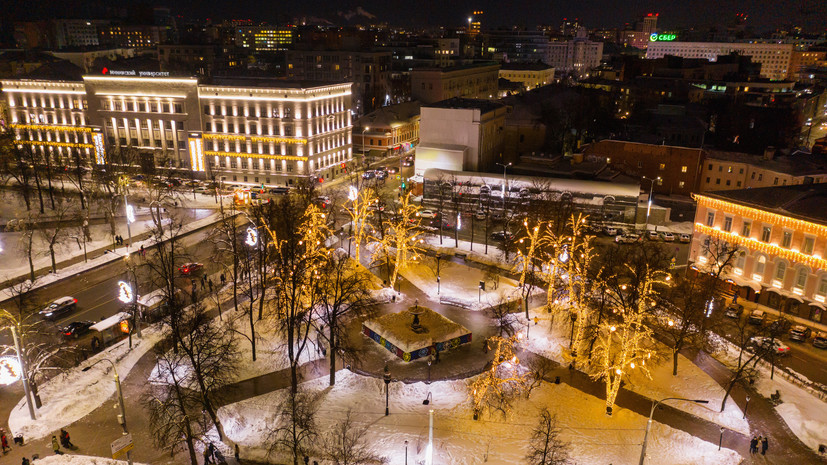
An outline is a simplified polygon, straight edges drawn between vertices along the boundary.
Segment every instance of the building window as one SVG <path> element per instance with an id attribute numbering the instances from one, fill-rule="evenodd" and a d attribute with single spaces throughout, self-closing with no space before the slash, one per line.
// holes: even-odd
<path id="1" fill-rule="evenodd" d="M 731 180 L 727 179 L 726 182 L 726 186 L 730 186 L 731 184 Z"/>
<path id="2" fill-rule="evenodd" d="M 685 164 L 684 166 L 681 167 L 681 171 L 682 173 L 686 173 L 688 168 Z"/>
<path id="3" fill-rule="evenodd" d="M 685 184 L 685 182 L 684 181 L 680 181 L 679 184 L 679 188 L 684 188 Z"/>
<path id="4" fill-rule="evenodd" d="M 713 169 L 713 165 L 711 164 L 708 165 L 708 170 L 712 171 L 711 170 Z"/>
<path id="5" fill-rule="evenodd" d="M 784 231 L 782 241 L 782 247 L 786 248 L 790 248 L 792 239 L 792 232 L 790 231 Z"/>
<path id="6" fill-rule="evenodd" d="M 744 174 L 744 169 L 742 168 L 739 169 L 739 174 Z"/>
<path id="7" fill-rule="evenodd" d="M 737 269 L 742 273 L 745 265 L 746 255 L 746 251 L 742 250 L 740 250 L 737 255 L 737 257 L 735 267 Z"/>
<path id="8" fill-rule="evenodd" d="M 765 269 L 766 263 L 766 258 L 762 254 L 758 259 L 755 266 L 754 274 L 753 278 L 761 282 Z"/>
<path id="9" fill-rule="evenodd" d="M 771 226 L 763 226 L 762 230 L 761 239 L 762 242 L 768 243 L 770 240 L 772 228 Z"/>
<path id="10" fill-rule="evenodd" d="M 778 177 L 775 177 L 774 179 L 774 183 L 772 184 L 777 185 L 778 183 L 778 179 L 779 181 Z"/>
<path id="11" fill-rule="evenodd" d="M 775 280 L 780 282 L 780 286 L 783 286 L 783 283 L 786 272 L 786 263 L 782 261 L 781 261 L 777 264 L 776 269 L 775 276 Z"/>
<path id="12" fill-rule="evenodd" d="M 816 290 L 817 295 L 821 297 L 820 301 L 824 302 L 825 296 L 827 296 L 827 275 L 826 275 L 821 278 L 821 279 L 818 286 L 817 291 Z"/>
<path id="13" fill-rule="evenodd" d="M 640 161 L 638 161 L 637 166 L 638 168 L 642 168 L 642 162 Z"/>
<path id="14" fill-rule="evenodd" d="M 716 178 L 716 185 L 720 185 L 720 180 L 721 182 L 720 178 Z"/>
<path id="15" fill-rule="evenodd" d="M 722 172 L 723 168 L 723 166 L 721 165 L 718 170 L 720 172 Z"/>
<path id="16" fill-rule="evenodd" d="M 809 255 L 813 254 L 815 238 L 813 237 L 805 237 L 802 248 L 802 252 Z"/>
<path id="17" fill-rule="evenodd" d="M 724 222 L 724 228 L 723 226 L 724 231 L 729 232 L 731 231 L 732 225 L 732 217 L 730 217 L 726 216 Z"/>
<path id="18" fill-rule="evenodd" d="M 662 163 L 660 164 L 659 165 L 659 170 L 663 171 L 664 169 L 665 171 L 665 166 L 667 166 L 663 163 Z"/>
<path id="19" fill-rule="evenodd" d="M 755 174 L 757 173 L 753 172 L 751 174 L 751 179 L 754 180 L 755 178 Z"/>
<path id="20" fill-rule="evenodd" d="M 744 221 L 741 234 L 744 237 L 749 237 L 751 232 L 751 222 L 745 221 Z"/>
<path id="21" fill-rule="evenodd" d="M 707 215 L 707 219 L 706 223 L 708 227 L 712 227 L 714 223 L 715 217 L 715 213 L 713 212 L 708 212 Z"/>
<path id="22" fill-rule="evenodd" d="M 806 285 L 807 278 L 808 272 L 807 274 L 807 269 L 802 267 L 797 270 L 794 287 L 802 291 L 803 291 Z"/>
<path id="23" fill-rule="evenodd" d="M 709 184 L 711 180 L 710 177 L 707 177 L 706 179 L 706 183 Z"/>

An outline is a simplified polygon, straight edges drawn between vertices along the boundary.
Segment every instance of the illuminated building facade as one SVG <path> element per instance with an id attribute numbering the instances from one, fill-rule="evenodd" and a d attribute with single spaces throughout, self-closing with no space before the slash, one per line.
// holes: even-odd
<path id="1" fill-rule="evenodd" d="M 272 26 L 237 26 L 235 29 L 235 38 L 236 46 L 249 50 L 253 50 L 257 52 L 282 51 L 288 49 L 294 42 L 294 28 L 289 26 L 282 27 Z"/>
<path id="2" fill-rule="evenodd" d="M 773 80 L 783 80 L 787 78 L 790 68 L 793 48 L 793 44 L 763 43 L 736 43 L 714 42 L 683 42 L 660 40 L 656 36 L 654 40 L 649 43 L 645 58 L 650 59 L 662 58 L 667 55 L 689 58 L 702 58 L 712 62 L 716 61 L 719 56 L 728 55 L 734 52 L 743 55 L 752 57 L 752 61 L 761 64 L 761 76 Z"/>
<path id="3" fill-rule="evenodd" d="M 261 185 L 293 185 L 299 178 L 330 179 L 342 174 L 339 164 L 351 159 L 351 83 L 307 86 L 280 80 L 237 78 L 214 79 L 204 84 L 196 78 L 174 78 L 163 72 L 137 73 L 119 72 L 126 75 L 87 75 L 80 81 L 1 80 L 3 99 L 9 108 L 11 126 L 16 130 L 21 145 L 33 145 L 43 157 L 50 156 L 56 166 L 93 165 L 107 162 L 116 164 L 124 159 L 117 156 L 124 149 L 134 150 L 138 157 L 128 161 L 144 172 L 153 171 L 198 178 Z"/>
<path id="4" fill-rule="evenodd" d="M 827 201 L 827 184 L 805 184 L 799 185 L 714 192 L 694 195 L 698 205 L 695 218 L 695 229 L 689 257 L 691 267 L 703 271 L 714 265 L 714 253 L 708 252 L 719 247 L 706 245 L 726 242 L 739 250 L 724 276 L 740 299 L 748 300 L 800 321 L 827 323 L 825 304 L 827 297 L 827 211 L 824 206 Z"/>
<path id="5" fill-rule="evenodd" d="M 588 77 L 591 70 L 599 66 L 603 55 L 603 43 L 592 41 L 587 38 L 585 29 L 581 28 L 574 39 L 562 41 L 551 41 L 548 45 L 548 54 L 545 63 L 555 68 L 556 71 L 565 75 L 571 75 L 575 77 Z"/>
<path id="6" fill-rule="evenodd" d="M 495 62 L 484 62 L 443 68 L 423 68 L 411 70 L 411 92 L 413 99 L 428 104 L 456 97 L 486 99 L 498 98 L 498 73 L 501 66 Z"/>

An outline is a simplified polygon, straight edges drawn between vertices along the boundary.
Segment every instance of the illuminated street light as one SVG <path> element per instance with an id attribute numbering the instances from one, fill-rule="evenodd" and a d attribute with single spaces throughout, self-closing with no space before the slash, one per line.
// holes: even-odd
<path id="1" fill-rule="evenodd" d="M 252 227 L 248 227 L 246 233 L 247 231 L 247 237 L 246 235 L 245 243 L 250 246 L 255 246 L 258 242 L 258 233 L 256 229 Z"/>
<path id="2" fill-rule="evenodd" d="M 356 201 L 358 197 L 358 190 L 355 186 L 351 185 L 349 188 L 348 195 L 348 199 L 351 201 Z"/>
<path id="3" fill-rule="evenodd" d="M 134 295 L 132 287 L 125 281 L 118 281 L 119 292 L 118 293 L 118 298 L 121 302 L 126 303 L 133 303 Z"/>

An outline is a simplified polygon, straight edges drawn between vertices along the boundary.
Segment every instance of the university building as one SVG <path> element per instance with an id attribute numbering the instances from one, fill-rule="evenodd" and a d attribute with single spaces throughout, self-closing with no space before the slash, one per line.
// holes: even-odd
<path id="1" fill-rule="evenodd" d="M 702 271 L 711 266 L 716 259 L 714 252 L 722 242 L 739 249 L 723 277 L 731 284 L 733 293 L 739 295 L 739 301 L 747 300 L 802 322 L 827 324 L 825 302 L 827 298 L 827 222 L 827 184 L 801 184 L 794 185 L 713 192 L 693 195 L 698 204 L 695 220 L 695 232 L 689 255 L 690 265 Z"/>
<path id="2" fill-rule="evenodd" d="M 171 77 L 164 72 L 110 71 L 103 75 L 84 75 L 81 81 L 1 80 L 2 98 L 9 109 L 10 125 L 16 131 L 20 145 L 31 145 L 44 157 L 50 157 L 55 166 L 82 164 L 92 166 L 123 159 L 114 156 L 124 149 L 131 149 L 139 155 L 130 168 L 228 182 L 289 186 L 301 178 L 314 178 L 321 182 L 341 175 L 340 164 L 351 158 L 351 83 L 305 85 L 301 83 L 259 78 L 225 78 L 202 81 L 196 78 Z"/>
<path id="3" fill-rule="evenodd" d="M 700 58 L 715 62 L 719 56 L 735 53 L 751 57 L 753 62 L 761 63 L 761 76 L 773 80 L 786 80 L 790 71 L 793 48 L 793 44 L 763 43 L 755 43 L 697 42 L 660 41 L 653 41 L 647 46 L 646 59 L 657 59 L 668 55 L 686 58 Z"/>

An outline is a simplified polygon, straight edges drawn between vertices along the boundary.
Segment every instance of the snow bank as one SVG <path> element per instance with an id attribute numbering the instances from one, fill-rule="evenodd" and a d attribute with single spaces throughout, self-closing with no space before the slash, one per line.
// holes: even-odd
<path id="1" fill-rule="evenodd" d="M 646 418 L 622 409 L 609 418 L 604 414 L 605 402 L 564 385 L 544 384 L 533 391 L 530 400 L 517 400 L 511 413 L 506 418 L 498 417 L 473 420 L 467 393 L 467 381 L 439 381 L 429 385 L 394 383 L 390 386 L 390 416 L 384 416 L 382 380 L 357 375 L 347 371 L 338 371 L 336 386 L 328 388 L 326 379 L 310 381 L 302 385 L 309 390 L 319 392 L 322 398 L 317 417 L 320 431 L 327 431 L 351 409 L 358 424 L 369 427 L 365 438 L 373 449 L 394 463 L 403 463 L 405 455 L 405 441 L 408 441 L 408 463 L 424 462 L 428 439 L 429 408 L 434 410 L 434 464 L 466 465 L 482 463 L 523 463 L 530 432 L 537 422 L 538 410 L 544 406 L 557 416 L 563 439 L 571 443 L 572 456 L 579 463 L 623 464 L 636 463 L 639 456 Z M 266 456 L 267 437 L 276 420 L 276 409 L 286 394 L 285 389 L 249 399 L 221 408 L 219 414 L 229 439 L 240 444 L 243 458 L 263 460 Z M 726 449 L 718 451 L 717 446 L 656 422 L 650 433 L 648 462 L 666 465 L 735 465 L 742 459 L 736 452 Z M 433 401 L 427 407 L 421 404 L 429 391 Z"/>
<path id="2" fill-rule="evenodd" d="M 763 373 L 754 386 L 760 394 L 768 398 L 778 390 L 781 395 L 782 403 L 776 407 L 776 410 L 796 436 L 809 447 L 815 450 L 822 444 L 827 444 L 827 405 L 822 401 L 809 394 L 797 386 L 776 375 L 773 380 L 769 380 L 769 373 Z"/>
<path id="3" fill-rule="evenodd" d="M 58 455 L 48 456 L 41 458 L 36 461 L 37 465 L 124 465 L 128 463 L 126 461 L 91 456 L 77 455 L 71 455 L 65 454 L 63 455 Z M 134 465 L 146 465 L 135 462 Z"/>
<path id="4" fill-rule="evenodd" d="M 124 380 L 138 360 L 151 349 L 161 338 L 161 332 L 157 325 L 142 330 L 143 340 L 133 335 L 133 349 L 129 349 L 128 338 L 93 356 L 79 366 L 53 378 L 39 386 L 39 394 L 42 400 L 42 407 L 36 410 L 37 421 L 30 419 L 25 397 L 20 400 L 11 412 L 8 423 L 13 435 L 22 434 L 27 441 L 35 440 L 52 435 L 55 431 L 84 417 L 110 399 L 115 392 L 115 384 L 112 378 L 111 364 L 105 362 L 99 363 L 87 372 L 82 372 L 82 368 L 90 366 L 97 361 L 106 358 L 115 363 L 119 377 Z"/>

